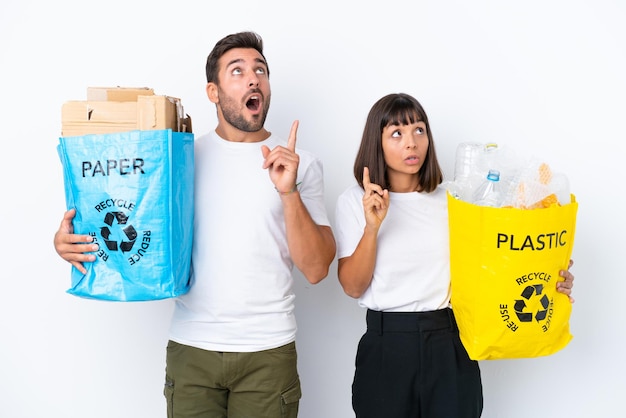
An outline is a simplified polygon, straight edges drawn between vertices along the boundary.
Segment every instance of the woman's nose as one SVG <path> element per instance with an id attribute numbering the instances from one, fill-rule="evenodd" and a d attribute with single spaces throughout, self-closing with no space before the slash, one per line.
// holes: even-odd
<path id="1" fill-rule="evenodd" d="M 406 142 L 406 148 L 416 148 L 417 146 L 417 141 L 411 137 L 409 137 Z"/>

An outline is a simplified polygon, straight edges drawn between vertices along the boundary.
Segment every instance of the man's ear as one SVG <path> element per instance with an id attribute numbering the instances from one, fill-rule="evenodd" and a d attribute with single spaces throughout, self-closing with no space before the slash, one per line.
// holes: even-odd
<path id="1" fill-rule="evenodd" d="M 207 96 L 212 103 L 218 103 L 219 101 L 218 89 L 216 84 L 212 82 L 208 82 L 206 86 L 206 90 Z"/>

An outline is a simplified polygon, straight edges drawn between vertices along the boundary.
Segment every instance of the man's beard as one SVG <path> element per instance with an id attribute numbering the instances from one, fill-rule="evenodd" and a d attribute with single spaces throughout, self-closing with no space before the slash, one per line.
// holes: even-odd
<path id="1" fill-rule="evenodd" d="M 239 111 L 239 103 L 224 94 L 220 94 L 220 104 L 223 116 L 228 123 L 239 130 L 246 132 L 257 132 L 263 128 L 268 113 L 270 102 L 270 95 L 264 98 L 262 112 L 256 115 L 254 115 L 251 121 L 246 120 L 244 116 Z"/>

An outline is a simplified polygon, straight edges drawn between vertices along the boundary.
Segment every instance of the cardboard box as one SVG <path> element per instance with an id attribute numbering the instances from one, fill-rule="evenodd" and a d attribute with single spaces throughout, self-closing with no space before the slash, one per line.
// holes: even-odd
<path id="1" fill-rule="evenodd" d="M 84 101 L 68 101 L 62 105 L 62 136 L 66 137 L 83 135 L 121 132 L 133 130 L 154 130 L 171 129 L 176 132 L 191 132 L 191 118 L 185 114 L 180 99 L 168 96 L 158 95 L 137 95 L 135 101 L 90 100 Z M 132 95 L 136 93 L 125 92 Z"/>
<path id="2" fill-rule="evenodd" d="M 137 101 L 139 96 L 150 96 L 154 95 L 154 90 L 147 87 L 121 87 L 87 87 L 87 101 Z"/>

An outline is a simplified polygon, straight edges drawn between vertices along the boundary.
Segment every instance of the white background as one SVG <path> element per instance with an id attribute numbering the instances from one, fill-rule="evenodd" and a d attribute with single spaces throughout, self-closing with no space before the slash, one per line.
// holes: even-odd
<path id="1" fill-rule="evenodd" d="M 56 151 L 60 129 L 60 107 L 65 100 L 84 100 L 87 86 L 150 86 L 158 93 L 180 97 L 197 134 L 215 127 L 215 108 L 204 95 L 206 56 L 216 41 L 228 33 L 254 29 L 264 37 L 271 74 L 273 97 L 267 128 L 286 137 L 293 119 L 301 120 L 298 145 L 316 153 L 324 160 L 328 209 L 333 221 L 336 196 L 353 182 L 352 165 L 368 109 L 383 94 L 402 91 L 418 97 L 428 113 L 441 162 L 449 179 L 452 174 L 456 146 L 463 141 L 494 142 L 543 157 L 555 171 L 565 172 L 580 203 L 574 251 L 575 303 L 570 323 L 574 339 L 564 350 L 544 358 L 481 362 L 485 396 L 484 418 L 549 417 L 623 417 L 623 399 L 626 392 L 624 275 L 622 267 L 625 254 L 624 185 L 626 90 L 626 6 L 620 0 L 577 1 L 359 1 L 344 6 L 340 1 L 293 2 L 117 0 L 97 2 L 62 0 L 4 0 L 0 6 L 0 84 L 3 133 L 0 164 L 2 232 L 0 242 L 0 416 L 10 418 L 143 418 L 166 417 L 162 389 L 171 301 L 123 304 L 85 300 L 64 293 L 70 282 L 70 267 L 55 254 L 51 241 L 65 209 L 61 166 Z M 364 327 L 364 312 L 338 287 L 335 262 L 326 281 L 312 287 L 297 273 L 297 299 L 299 367 L 304 391 L 301 418 L 350 418 L 350 389 L 356 345 Z"/>

